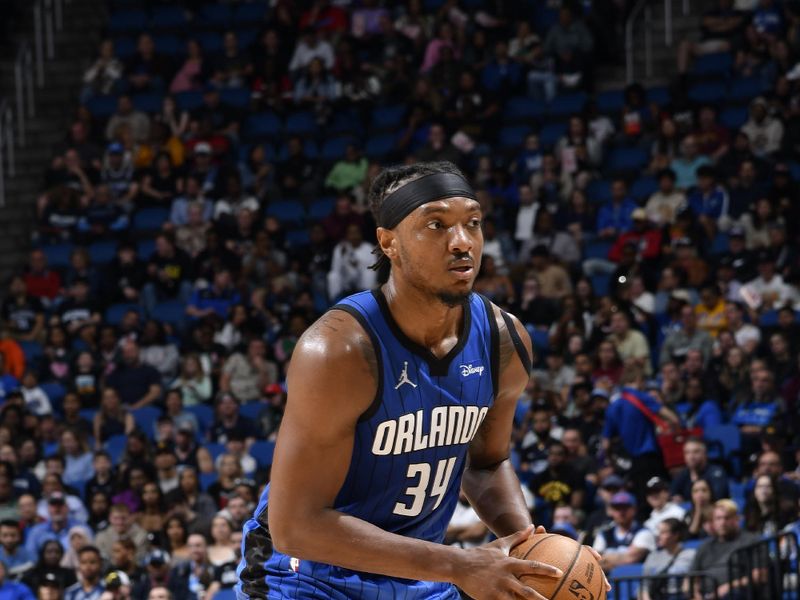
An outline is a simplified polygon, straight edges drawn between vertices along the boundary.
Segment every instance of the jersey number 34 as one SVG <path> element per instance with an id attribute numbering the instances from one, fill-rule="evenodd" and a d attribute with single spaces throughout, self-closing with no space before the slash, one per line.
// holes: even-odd
<path id="1" fill-rule="evenodd" d="M 408 517 L 417 517 L 421 512 L 428 497 L 436 497 L 436 501 L 431 511 L 435 510 L 440 504 L 449 486 L 456 462 L 456 457 L 439 460 L 431 480 L 432 467 L 431 463 L 414 463 L 409 465 L 407 471 L 407 478 L 414 480 L 415 485 L 410 485 L 404 493 L 413 499 L 409 505 L 401 502 L 396 502 L 393 513 L 398 515 Z"/>

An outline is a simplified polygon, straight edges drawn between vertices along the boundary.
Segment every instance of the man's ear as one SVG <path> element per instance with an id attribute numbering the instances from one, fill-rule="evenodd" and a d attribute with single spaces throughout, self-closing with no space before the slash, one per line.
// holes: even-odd
<path id="1" fill-rule="evenodd" d="M 397 258 L 397 237 L 394 231 L 380 227 L 379 226 L 376 231 L 378 245 L 385 256 L 391 260 Z"/>

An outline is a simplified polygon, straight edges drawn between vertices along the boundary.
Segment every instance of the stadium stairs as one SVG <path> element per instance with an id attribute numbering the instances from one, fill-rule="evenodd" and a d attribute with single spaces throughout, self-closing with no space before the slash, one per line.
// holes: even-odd
<path id="1" fill-rule="evenodd" d="M 682 39 L 699 40 L 701 15 L 709 8 L 715 5 L 715 0 L 687 0 L 688 13 L 683 16 L 683 0 L 648 0 L 651 12 L 650 29 L 652 44 L 653 77 L 645 77 L 645 38 L 644 15 L 640 16 L 634 28 L 634 44 L 637 50 L 634 54 L 634 66 L 635 80 L 646 87 L 671 84 L 677 70 L 676 60 L 678 47 Z M 626 68 L 624 62 L 618 65 L 606 66 L 599 68 L 595 79 L 597 91 L 604 91 L 612 89 L 619 89 L 626 84 Z M 672 3 L 673 38 L 671 46 L 665 45 L 665 14 L 664 1 Z"/>
<path id="2" fill-rule="evenodd" d="M 36 115 L 27 122 L 25 146 L 17 146 L 16 177 L 6 179 L 6 205 L 0 208 L 0 283 L 25 260 L 25 256 L 30 247 L 30 238 L 36 197 L 41 190 L 43 174 L 51 158 L 53 146 L 64 138 L 77 106 L 82 74 L 94 57 L 107 20 L 106 7 L 104 0 L 70 0 L 65 4 L 63 29 L 55 35 L 55 57 L 44 64 L 44 86 L 34 90 Z M 0 89 L 9 100 L 14 101 L 14 53 L 4 53 L 0 62 Z M 32 19 L 17 33 L 17 38 L 33 41 Z"/>

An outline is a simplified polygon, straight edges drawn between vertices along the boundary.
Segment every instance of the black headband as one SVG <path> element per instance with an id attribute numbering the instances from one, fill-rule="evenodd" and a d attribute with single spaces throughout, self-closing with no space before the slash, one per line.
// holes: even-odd
<path id="1" fill-rule="evenodd" d="M 382 201 L 378 216 L 378 225 L 384 228 L 391 229 L 395 227 L 409 214 L 419 206 L 440 199 L 456 197 L 462 197 L 476 199 L 475 194 L 468 182 L 459 174 L 439 172 L 424 176 L 414 180 L 404 185 L 390 194 Z"/>

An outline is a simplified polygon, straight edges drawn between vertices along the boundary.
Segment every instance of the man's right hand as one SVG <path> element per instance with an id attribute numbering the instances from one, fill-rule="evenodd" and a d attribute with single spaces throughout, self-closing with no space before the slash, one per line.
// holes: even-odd
<path id="1" fill-rule="evenodd" d="M 531 525 L 526 529 L 484 545 L 465 551 L 465 562 L 459 566 L 460 572 L 454 583 L 470 597 L 476 600 L 522 599 L 533 600 L 546 600 L 543 596 L 519 579 L 524 576 L 532 576 L 544 578 L 559 578 L 564 574 L 561 570 L 553 566 L 537 561 L 517 559 L 509 556 L 510 550 L 526 540 L 535 532 Z"/>

